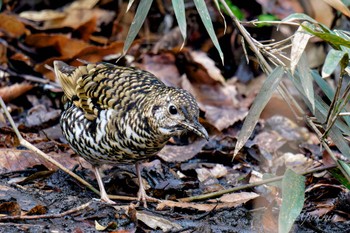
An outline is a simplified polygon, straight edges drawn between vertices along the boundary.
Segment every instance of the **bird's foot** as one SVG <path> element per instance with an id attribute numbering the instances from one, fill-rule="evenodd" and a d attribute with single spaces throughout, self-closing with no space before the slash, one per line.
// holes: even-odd
<path id="1" fill-rule="evenodd" d="M 147 202 L 160 202 L 162 201 L 156 198 L 151 197 L 146 194 L 145 190 L 140 188 L 138 192 L 138 199 L 137 197 L 138 203 L 135 205 L 138 206 L 140 205 L 140 202 L 142 202 L 144 207 L 147 208 Z"/>
<path id="2" fill-rule="evenodd" d="M 116 205 L 116 203 L 110 199 L 106 193 L 105 194 L 101 194 L 101 196 L 100 200 L 108 204 L 112 205 Z"/>

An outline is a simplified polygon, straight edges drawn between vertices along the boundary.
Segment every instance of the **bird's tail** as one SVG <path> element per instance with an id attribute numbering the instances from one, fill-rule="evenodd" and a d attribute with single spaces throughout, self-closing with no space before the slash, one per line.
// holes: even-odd
<path id="1" fill-rule="evenodd" d="M 85 66 L 76 67 L 70 66 L 67 64 L 61 61 L 54 61 L 53 64 L 54 64 L 54 68 L 55 74 L 58 80 L 61 85 L 66 97 L 70 100 L 73 100 L 73 97 L 77 95 L 77 90 L 76 90 L 78 78 L 85 74 L 87 74 L 87 71 Z"/>

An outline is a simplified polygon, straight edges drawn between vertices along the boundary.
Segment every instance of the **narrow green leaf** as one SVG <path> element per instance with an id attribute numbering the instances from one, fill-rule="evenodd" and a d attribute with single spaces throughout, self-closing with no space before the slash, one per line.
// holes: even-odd
<path id="1" fill-rule="evenodd" d="M 283 76 L 284 71 L 282 67 L 276 67 L 272 72 L 267 78 L 263 84 L 260 91 L 256 97 L 243 124 L 241 131 L 239 133 L 236 145 L 234 152 L 234 156 L 236 156 L 238 152 L 245 144 L 249 138 L 254 129 L 257 122 L 262 111 L 270 99 L 273 93 L 279 84 Z"/>
<path id="2" fill-rule="evenodd" d="M 350 159 L 350 148 L 347 141 L 345 140 L 343 135 L 339 128 L 337 127 L 332 127 L 329 132 L 329 135 L 332 140 L 337 147 L 339 149 L 343 156 L 344 156 Z"/>
<path id="3" fill-rule="evenodd" d="M 315 23 L 319 23 L 318 22 L 309 16 L 305 14 L 301 13 L 296 13 L 292 14 L 282 20 L 282 22 L 297 21 L 295 20 L 302 21 L 307 21 Z"/>
<path id="4" fill-rule="evenodd" d="M 335 169 L 331 169 L 330 171 L 332 175 L 333 176 L 343 185 L 348 189 L 350 190 L 350 182 L 344 175 L 339 168 L 333 168 Z M 343 169 L 347 174 L 349 177 L 350 175 L 350 168 L 349 164 L 346 163 L 340 160 L 337 160 L 338 163 Z"/>
<path id="5" fill-rule="evenodd" d="M 350 176 L 350 166 L 346 163 L 341 160 L 338 160 L 338 163 L 343 167 L 344 171 L 347 171 L 345 172 L 349 175 L 347 176 Z"/>
<path id="6" fill-rule="evenodd" d="M 322 77 L 324 78 L 330 76 L 334 71 L 338 65 L 339 65 L 343 58 L 348 60 L 348 55 L 343 51 L 342 51 L 331 49 L 328 53 L 325 60 L 322 70 Z"/>
<path id="7" fill-rule="evenodd" d="M 218 52 L 221 59 L 222 63 L 224 63 L 224 58 L 223 53 L 220 46 L 214 30 L 212 22 L 208 11 L 207 6 L 204 0 L 194 0 L 195 5 L 198 12 L 207 31 L 212 41 Z"/>
<path id="8" fill-rule="evenodd" d="M 278 233 L 288 233 L 292 227 L 294 222 L 302 210 L 304 204 L 305 180 L 303 176 L 297 174 L 293 171 L 288 168 L 284 175 L 282 182 L 282 202 L 279 214 L 279 228 Z"/>
<path id="9" fill-rule="evenodd" d="M 325 123 L 327 114 L 328 114 L 329 109 L 329 105 L 324 102 L 320 96 L 316 95 L 315 96 L 315 113 L 314 113 L 319 123 Z M 302 95 L 301 96 L 309 109 L 311 111 L 312 107 L 310 102 L 309 101 L 306 97 L 301 83 L 300 78 L 295 78 L 290 72 L 286 72 L 289 78 L 297 89 Z M 347 135 L 349 135 L 350 131 L 350 129 L 348 125 L 338 119 L 335 124 L 336 127 L 340 130 Z M 298 75 L 297 71 L 295 75 Z M 329 93 L 330 96 L 333 93 Z"/>
<path id="10" fill-rule="evenodd" d="M 334 92 L 333 88 L 329 86 L 329 85 L 317 72 L 313 70 L 311 73 L 313 77 L 317 84 L 330 101 L 332 101 L 334 97 Z M 349 126 L 350 128 L 350 116 L 341 116 L 342 120 L 343 118 L 347 125 L 341 125 L 340 127 L 340 122 L 342 121 L 337 121 L 336 126 L 341 129 L 344 133 L 348 134 L 350 131 Z M 345 109 L 341 112 L 350 112 L 349 107 L 345 105 Z M 345 132 L 348 131 L 348 133 Z"/>
<path id="11" fill-rule="evenodd" d="M 185 43 L 187 37 L 186 26 L 187 25 L 186 22 L 185 8 L 184 1 L 182 0 L 172 0 L 172 3 L 175 14 L 179 27 L 181 33 L 184 40 L 183 45 L 182 43 L 181 49 L 182 49 Z"/>
<path id="12" fill-rule="evenodd" d="M 123 51 L 123 55 L 125 55 L 140 30 L 140 29 L 144 22 L 147 15 L 152 4 L 152 0 L 141 0 L 141 1 L 138 6 L 136 13 L 129 30 L 128 33 L 127 37 L 124 44 Z"/>
<path id="13" fill-rule="evenodd" d="M 305 25 L 301 25 L 304 29 L 306 31 L 320 38 L 336 47 L 338 50 L 339 46 L 343 46 L 350 47 L 350 41 L 348 41 L 337 35 L 330 33 L 324 32 L 320 32 L 316 31 Z"/>
<path id="14" fill-rule="evenodd" d="M 322 90 L 330 101 L 334 98 L 334 91 L 323 78 L 319 75 L 317 71 L 313 70 L 312 70 L 311 74 L 318 85 Z"/>
<path id="15" fill-rule="evenodd" d="M 306 55 L 303 53 L 300 58 L 299 62 L 297 66 L 298 72 L 299 70 L 299 75 L 296 76 L 299 77 L 300 80 L 302 85 L 303 91 L 305 95 L 309 101 L 311 105 L 311 110 L 314 114 L 315 110 L 315 101 L 313 83 L 313 79 L 311 75 L 311 70 L 309 67 Z"/>

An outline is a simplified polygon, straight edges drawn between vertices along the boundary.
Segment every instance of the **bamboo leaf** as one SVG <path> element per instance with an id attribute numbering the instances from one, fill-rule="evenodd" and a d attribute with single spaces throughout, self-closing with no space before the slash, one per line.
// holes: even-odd
<path id="1" fill-rule="evenodd" d="M 315 23 L 319 23 L 318 22 L 309 16 L 305 14 L 301 13 L 296 13 L 292 14 L 282 20 L 282 22 L 297 21 L 295 20 L 302 21 L 307 21 Z"/>
<path id="2" fill-rule="evenodd" d="M 194 0 L 195 5 L 197 10 L 204 25 L 212 41 L 218 52 L 221 59 L 222 63 L 224 63 L 224 56 L 215 33 L 211 19 L 205 2 L 204 0 Z"/>
<path id="3" fill-rule="evenodd" d="M 346 52 L 338 50 L 331 49 L 328 53 L 323 66 L 322 71 L 322 77 L 324 78 L 329 76 L 333 73 L 336 68 L 341 62 L 344 59 L 348 61 L 349 59 L 349 58 Z"/>
<path id="4" fill-rule="evenodd" d="M 129 30 L 128 33 L 127 37 L 124 44 L 123 51 L 123 55 L 125 55 L 141 28 L 141 27 L 143 24 L 147 15 L 152 4 L 152 0 L 141 0 L 141 1 L 138 6 L 136 13 Z"/>
<path id="5" fill-rule="evenodd" d="M 182 44 L 181 49 L 182 49 L 185 43 L 187 37 L 186 26 L 186 21 L 185 8 L 184 1 L 182 0 L 172 0 L 172 3 L 175 14 L 179 27 L 181 33 L 184 40 Z"/>
<path id="6" fill-rule="evenodd" d="M 272 72 L 267 78 L 263 84 L 260 91 L 256 97 L 243 124 L 241 131 L 239 133 L 236 145 L 234 152 L 234 156 L 236 156 L 238 152 L 245 144 L 249 138 L 254 129 L 257 122 L 262 111 L 270 99 L 273 93 L 279 84 L 283 76 L 284 71 L 282 67 L 276 67 Z"/>
<path id="7" fill-rule="evenodd" d="M 313 79 L 311 73 L 311 71 L 308 64 L 307 58 L 305 54 L 302 54 L 301 58 L 300 56 L 300 60 L 297 66 L 299 73 L 298 78 L 299 76 L 302 85 L 303 91 L 306 97 L 309 101 L 311 105 L 311 109 L 310 109 L 314 114 L 315 110 L 315 101 L 313 83 Z"/>
<path id="8" fill-rule="evenodd" d="M 282 180 L 282 202 L 279 215 L 279 220 L 278 218 L 279 223 L 278 232 L 281 233 L 288 233 L 292 227 L 294 222 L 300 213 L 303 207 L 304 202 L 305 182 L 305 178 L 302 176 L 289 169 L 287 169 Z"/>

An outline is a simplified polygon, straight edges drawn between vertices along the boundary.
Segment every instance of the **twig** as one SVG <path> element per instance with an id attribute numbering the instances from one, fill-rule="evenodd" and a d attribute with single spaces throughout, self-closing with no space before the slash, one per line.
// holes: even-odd
<path id="1" fill-rule="evenodd" d="M 344 170 L 343 166 L 341 166 L 341 165 L 336 157 L 332 151 L 329 147 L 327 143 L 326 143 L 322 133 L 319 130 L 313 122 L 309 117 L 306 117 L 306 121 L 309 125 L 314 131 L 317 135 L 321 143 L 332 159 L 337 165 L 337 166 L 347 180 L 350 182 L 350 178 L 348 172 Z"/>
<path id="2" fill-rule="evenodd" d="M 20 145 L 21 145 L 36 153 L 38 155 L 51 163 L 74 178 L 89 189 L 98 195 L 100 195 L 100 192 L 96 189 L 89 183 L 71 171 L 65 167 L 60 163 L 46 154 L 42 151 L 23 138 L 15 124 L 4 102 L 0 96 L 0 104 L 16 135 L 19 141 Z M 137 199 L 133 197 L 114 195 L 110 195 L 110 198 L 113 199 L 124 200 L 128 201 L 132 200 L 136 200 Z"/>
<path id="3" fill-rule="evenodd" d="M 55 214 L 34 215 L 22 215 L 8 216 L 4 216 L 0 217 L 0 221 L 9 220 L 30 220 L 48 218 L 60 218 L 65 216 L 82 210 L 88 207 L 91 203 L 91 201 L 89 201 L 89 202 L 61 213 Z"/>
<path id="4" fill-rule="evenodd" d="M 215 192 L 201 195 L 188 197 L 186 198 L 181 198 L 177 200 L 179 201 L 186 202 L 203 200 L 206 199 L 213 198 L 226 194 L 245 189 L 252 188 L 257 186 L 274 182 L 279 181 L 283 179 L 283 176 L 279 176 L 268 179 L 267 179 L 249 184 L 243 185 L 236 187 L 230 189 L 222 190 Z M 321 167 L 313 169 L 312 169 L 303 173 L 301 173 L 301 175 L 305 175 L 311 173 L 323 171 L 328 169 L 337 167 L 337 165 L 330 165 L 328 166 Z"/>
<path id="5" fill-rule="evenodd" d="M 251 37 L 247 31 L 231 11 L 225 0 L 220 0 L 220 1 L 225 8 L 235 25 L 242 35 L 247 42 L 249 46 L 254 53 L 258 59 L 261 67 L 263 71 L 267 74 L 271 73 L 273 69 L 272 68 L 261 53 L 256 45 L 259 45 L 259 47 L 263 47 L 265 45 L 263 45 Z M 291 106 L 295 106 L 299 113 L 303 115 L 305 114 L 304 110 L 301 107 L 294 98 L 294 97 L 290 95 L 285 86 L 282 82 L 281 82 L 277 89 L 280 94 L 285 101 Z M 279 65 L 283 66 L 283 62 L 279 60 Z M 294 117 L 299 118 L 299 115 Z"/>

